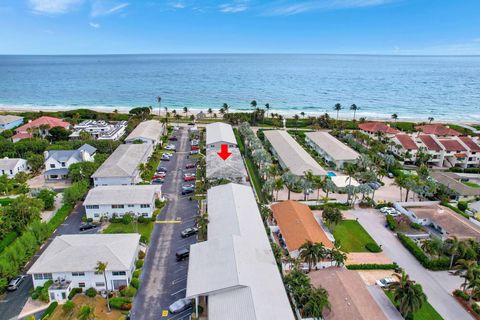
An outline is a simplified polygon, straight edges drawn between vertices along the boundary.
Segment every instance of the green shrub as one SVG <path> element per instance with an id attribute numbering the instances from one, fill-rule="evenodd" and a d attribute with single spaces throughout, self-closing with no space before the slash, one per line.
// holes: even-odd
<path id="1" fill-rule="evenodd" d="M 135 270 L 132 275 L 132 278 L 134 278 L 138 279 L 140 277 L 141 273 L 141 269 L 137 269 L 139 270 Z"/>
<path id="2" fill-rule="evenodd" d="M 386 221 L 388 226 L 390 230 L 394 231 L 398 228 L 398 224 L 394 217 L 392 215 L 388 214 L 386 216 Z"/>
<path id="3" fill-rule="evenodd" d="M 456 296 L 461 298 L 465 301 L 468 301 L 470 299 L 469 295 L 461 290 L 457 289 L 452 293 Z"/>
<path id="4" fill-rule="evenodd" d="M 88 297 L 93 298 L 97 295 L 97 291 L 96 289 L 92 287 L 92 288 L 87 289 L 85 292 L 85 293 Z"/>
<path id="5" fill-rule="evenodd" d="M 121 310 L 130 310 L 131 306 L 131 299 L 124 297 L 114 297 L 109 300 L 110 307 L 114 309 Z"/>
<path id="6" fill-rule="evenodd" d="M 130 283 L 132 287 L 133 287 L 137 289 L 139 288 L 140 284 L 140 282 L 138 278 L 132 278 Z"/>
<path id="7" fill-rule="evenodd" d="M 393 270 L 399 267 L 396 263 L 392 263 L 394 264 L 358 264 L 346 265 L 347 269 L 352 270 Z"/>
<path id="8" fill-rule="evenodd" d="M 432 260 L 425 254 L 421 248 L 419 248 L 415 242 L 407 236 L 401 233 L 396 233 L 400 241 L 410 252 L 425 268 L 432 270 L 448 270 L 450 265 L 448 257 L 443 257 L 438 259 Z"/>
<path id="9" fill-rule="evenodd" d="M 122 291 L 121 289 L 120 294 L 124 297 L 128 297 L 132 298 L 133 297 L 136 295 L 137 290 L 133 285 L 129 287 L 125 287 Z"/>
<path id="10" fill-rule="evenodd" d="M 413 229 L 420 230 L 422 229 L 422 225 L 421 225 L 417 223 L 411 223 L 411 225 L 410 225 Z"/>
<path id="11" fill-rule="evenodd" d="M 55 301 L 48 306 L 48 307 L 43 314 L 41 319 L 47 319 L 54 311 L 58 305 L 59 304 Z"/>
<path id="12" fill-rule="evenodd" d="M 71 313 L 73 310 L 75 306 L 75 303 L 73 301 L 69 300 L 64 303 L 62 307 L 64 313 L 67 314 Z"/>
<path id="13" fill-rule="evenodd" d="M 459 201 L 457 204 L 457 208 L 462 211 L 464 212 L 464 211 L 468 209 L 468 203 L 463 201 Z"/>
<path id="14" fill-rule="evenodd" d="M 69 294 L 68 297 L 69 301 L 70 300 L 77 294 L 82 293 L 82 288 L 73 288 Z"/>
<path id="15" fill-rule="evenodd" d="M 42 189 L 37 196 L 38 199 L 42 200 L 44 204 L 44 208 L 47 210 L 50 210 L 54 208 L 55 197 L 56 193 L 48 189 Z"/>
<path id="16" fill-rule="evenodd" d="M 143 260 L 145 257 L 145 252 L 141 250 L 138 252 L 138 259 L 139 259 Z"/>
<path id="17" fill-rule="evenodd" d="M 142 260 L 137 260 L 135 263 L 136 270 L 137 269 L 139 269 L 143 267 L 144 263 L 144 261 Z"/>
<path id="18" fill-rule="evenodd" d="M 14 242 L 18 235 L 17 234 L 15 231 L 10 231 L 12 232 L 7 233 L 0 242 L 0 253 L 4 251 L 4 249 Z"/>
<path id="19" fill-rule="evenodd" d="M 456 207 L 449 204 L 450 203 L 445 202 L 441 202 L 441 205 L 449 208 L 457 213 L 461 215 L 467 219 L 469 219 L 470 218 L 468 214 L 462 211 Z"/>
<path id="20" fill-rule="evenodd" d="M 478 313 L 476 314 L 480 315 L 480 308 L 477 303 L 473 303 L 471 306 L 475 313 Z"/>
<path id="21" fill-rule="evenodd" d="M 376 253 L 377 253 L 382 251 L 381 247 L 375 243 L 367 243 L 365 246 L 366 249 L 371 252 Z"/>

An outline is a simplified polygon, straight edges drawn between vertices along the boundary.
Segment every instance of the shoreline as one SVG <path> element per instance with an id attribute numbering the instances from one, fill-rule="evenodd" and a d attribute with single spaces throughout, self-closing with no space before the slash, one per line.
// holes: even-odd
<path id="1" fill-rule="evenodd" d="M 136 107 L 119 107 L 97 106 L 64 106 L 60 107 L 46 106 L 16 105 L 12 106 L 6 105 L 0 105 L 0 112 L 3 113 L 42 112 L 56 112 L 80 109 L 88 109 L 94 111 L 106 113 L 112 113 L 115 109 L 122 114 L 128 114 L 131 109 Z M 376 121 L 395 122 L 391 117 L 384 115 L 372 116 L 372 112 L 364 113 L 357 111 L 356 116 L 357 121 L 360 117 L 365 117 L 367 122 L 370 121 Z M 471 124 L 475 125 L 480 124 L 480 120 L 476 121 L 472 120 L 452 119 L 436 119 L 432 122 L 445 124 L 449 123 L 454 124 L 462 124 L 467 125 Z M 295 114 L 299 114 L 299 112 L 290 111 L 281 109 L 270 109 L 268 114 L 277 113 L 287 118 L 293 118 Z M 409 122 L 418 123 L 429 122 L 429 120 L 412 117 L 401 117 L 401 114 L 396 122 Z M 201 112 L 205 113 L 209 108 L 195 108 L 189 107 L 189 115 L 193 114 L 196 115 Z M 231 108 L 228 112 L 250 112 L 254 110 L 245 108 L 239 109 Z M 320 112 L 310 112 L 306 113 L 305 118 L 309 116 L 319 116 L 325 114 L 325 110 Z M 354 115 L 348 116 L 340 114 L 338 118 L 340 120 L 352 120 Z M 176 109 L 177 113 L 183 116 L 183 108 L 176 108 L 170 107 L 169 111 Z M 334 121 L 336 118 L 336 111 L 327 112 Z M 158 107 L 153 107 L 153 115 L 158 116 Z M 221 119 L 218 110 L 212 108 L 213 112 L 217 113 L 218 119 Z M 159 116 L 163 116 L 165 113 L 163 106 Z M 210 118 L 208 114 L 206 118 Z"/>

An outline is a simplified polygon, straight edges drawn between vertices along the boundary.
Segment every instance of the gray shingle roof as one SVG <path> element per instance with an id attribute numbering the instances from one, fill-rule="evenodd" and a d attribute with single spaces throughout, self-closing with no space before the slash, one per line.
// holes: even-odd
<path id="1" fill-rule="evenodd" d="M 84 206 L 89 205 L 99 205 L 122 204 L 150 204 L 154 198 L 156 193 L 160 192 L 162 186 L 152 185 L 133 185 L 123 186 L 99 186 L 90 190 L 83 204 Z"/>
<path id="2" fill-rule="evenodd" d="M 159 142 L 163 133 L 163 125 L 157 120 L 149 120 L 140 123 L 131 133 L 127 136 L 126 141 L 134 141 L 142 138 L 149 139 Z"/>
<path id="3" fill-rule="evenodd" d="M 247 175 L 240 152 L 237 148 L 233 148 L 228 150 L 233 154 L 225 160 L 224 160 L 217 155 L 217 150 L 211 149 L 207 149 L 206 154 L 206 177 L 209 179 L 226 179 L 237 183 L 245 181 Z"/>
<path id="4" fill-rule="evenodd" d="M 4 159 L 0 159 L 0 171 L 1 169 L 6 170 L 12 170 L 17 166 L 18 162 L 22 161 L 24 159 L 18 158 L 2 158 Z"/>
<path id="5" fill-rule="evenodd" d="M 93 178 L 100 177 L 116 177 L 133 176 L 138 169 L 139 164 L 146 162 L 152 151 L 152 144 L 125 144 L 119 146 L 97 170 L 92 176 Z"/>
<path id="6" fill-rule="evenodd" d="M 87 144 L 85 144 L 76 150 L 52 150 L 48 151 L 48 156 L 46 160 L 50 158 L 52 158 L 60 162 L 65 162 L 72 158 L 73 158 L 78 161 L 82 161 L 83 160 L 81 156 L 81 151 L 84 151 L 91 155 L 95 153 L 97 149 Z"/>

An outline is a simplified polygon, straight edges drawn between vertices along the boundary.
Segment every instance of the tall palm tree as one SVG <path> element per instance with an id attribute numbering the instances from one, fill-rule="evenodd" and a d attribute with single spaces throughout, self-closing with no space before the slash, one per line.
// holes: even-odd
<path id="1" fill-rule="evenodd" d="M 434 121 L 434 117 L 428 117 L 429 123 L 430 124 Z"/>
<path id="2" fill-rule="evenodd" d="M 467 260 L 463 259 L 459 259 L 453 269 L 455 270 L 451 272 L 452 275 L 459 276 L 465 280 L 461 286 L 463 292 L 465 292 L 469 285 L 471 283 L 478 279 L 480 275 L 480 270 L 478 265 L 476 261 Z"/>
<path id="3" fill-rule="evenodd" d="M 265 104 L 266 112 L 266 118 L 268 118 L 268 114 L 270 109 L 270 107 L 269 103 L 267 103 Z"/>
<path id="4" fill-rule="evenodd" d="M 275 180 L 274 185 L 274 189 L 276 192 L 276 199 L 278 202 L 278 192 L 284 188 L 284 183 L 282 178 L 279 178 Z"/>
<path id="5" fill-rule="evenodd" d="M 338 121 L 339 115 L 339 111 L 342 110 L 342 107 L 340 103 L 336 103 L 334 106 L 334 111 L 336 111 L 337 115 L 336 120 L 337 118 L 337 123 Z"/>
<path id="6" fill-rule="evenodd" d="M 227 103 L 223 103 L 222 108 L 225 112 L 226 113 L 228 113 L 230 107 L 229 106 Z"/>
<path id="7" fill-rule="evenodd" d="M 207 236 L 207 229 L 209 221 L 208 216 L 205 212 L 204 214 L 198 215 L 196 219 L 196 224 L 198 228 L 198 231 L 199 239 L 204 240 L 206 240 Z"/>
<path id="8" fill-rule="evenodd" d="M 352 184 L 352 180 L 354 176 L 357 172 L 357 170 L 356 166 L 350 163 L 347 163 L 344 167 L 344 171 L 345 173 L 348 177 L 348 184 L 347 188 L 350 189 L 351 189 Z M 349 191 L 347 198 L 347 203 L 349 203 L 351 195 Z"/>
<path id="9" fill-rule="evenodd" d="M 304 111 L 302 111 L 301 113 L 300 111 L 300 114 L 302 117 L 303 120 L 305 116 L 306 115 Z"/>
<path id="10" fill-rule="evenodd" d="M 455 257 L 459 251 L 461 244 L 457 237 L 455 236 L 454 236 L 450 239 L 449 243 L 448 252 L 450 255 L 450 269 L 452 269 L 453 264 Z"/>
<path id="11" fill-rule="evenodd" d="M 106 271 L 108 264 L 109 263 L 105 262 L 98 261 L 96 267 L 95 266 L 95 271 L 98 273 L 102 273 L 104 277 L 106 292 L 107 308 L 109 312 L 111 311 L 109 303 L 109 292 L 107 280 L 106 275 Z"/>
<path id="12" fill-rule="evenodd" d="M 395 122 L 396 123 L 398 119 L 398 114 L 397 113 L 393 113 L 391 116 L 391 117 Z"/>
<path id="13" fill-rule="evenodd" d="M 256 108 L 257 106 L 257 101 L 256 100 L 252 100 L 250 103 L 250 104 L 252 108 Z"/>
<path id="14" fill-rule="evenodd" d="M 309 272 L 312 270 L 313 266 L 314 266 L 318 263 L 320 258 L 323 258 L 324 253 L 320 250 L 324 250 L 316 244 L 310 241 L 306 241 L 299 249 L 299 253 L 300 252 L 299 256 L 304 262 L 308 264 Z"/>
<path id="15" fill-rule="evenodd" d="M 356 104 L 352 104 L 350 107 L 350 110 L 354 111 L 353 112 L 353 120 L 355 120 L 356 116 L 356 112 L 359 108 Z"/>
<path id="16" fill-rule="evenodd" d="M 188 115 L 188 111 L 189 111 L 188 107 L 184 107 L 183 110 L 183 111 L 185 115 L 186 118 Z"/>
<path id="17" fill-rule="evenodd" d="M 210 108 L 207 110 L 207 114 L 208 113 L 210 117 L 212 116 L 213 112 L 212 108 Z"/>
<path id="18" fill-rule="evenodd" d="M 291 189 L 292 189 L 296 186 L 297 182 L 297 178 L 294 174 L 289 171 L 286 171 L 282 176 L 284 183 L 288 190 L 288 198 L 286 199 L 290 200 L 291 193 Z"/>
<path id="19" fill-rule="evenodd" d="M 330 255 L 333 262 L 335 262 L 335 266 L 340 267 L 344 265 L 346 260 L 347 260 L 347 255 L 343 252 L 335 248 L 331 250 L 330 251 Z"/>
<path id="20" fill-rule="evenodd" d="M 157 102 L 159 106 L 159 115 L 160 117 L 161 107 L 161 100 L 162 100 L 161 96 L 157 96 L 156 99 Z"/>
<path id="21" fill-rule="evenodd" d="M 398 305 L 399 311 L 405 318 L 409 317 L 421 308 L 424 303 L 426 302 L 427 298 L 423 291 L 422 287 L 414 281 L 409 279 L 409 276 L 404 272 L 402 272 L 402 275 L 394 274 L 398 279 L 398 281 L 393 283 L 388 288 L 393 291 L 393 299 Z"/>
<path id="22" fill-rule="evenodd" d="M 308 294 L 308 298 L 306 302 L 303 306 L 303 317 L 317 319 L 322 319 L 323 313 L 325 309 L 331 310 L 331 306 L 329 300 L 328 292 L 324 288 L 321 287 L 317 288 L 312 288 Z"/>

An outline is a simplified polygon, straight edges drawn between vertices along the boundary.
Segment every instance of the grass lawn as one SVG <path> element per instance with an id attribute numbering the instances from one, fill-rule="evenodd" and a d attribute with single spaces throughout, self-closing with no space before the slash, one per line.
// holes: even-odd
<path id="1" fill-rule="evenodd" d="M 422 308 L 414 314 L 413 319 L 416 320 L 443 320 L 443 319 L 433 307 L 427 302 L 423 304 Z M 393 293 L 388 291 L 384 291 L 385 293 L 395 306 L 395 304 L 393 301 Z"/>
<path id="2" fill-rule="evenodd" d="M 334 227 L 333 233 L 335 240 L 340 241 L 341 246 L 341 250 L 347 252 L 370 252 L 364 247 L 368 243 L 376 243 L 373 239 L 365 230 L 358 221 L 354 220 L 344 220 Z"/>
<path id="3" fill-rule="evenodd" d="M 149 240 L 155 224 L 154 222 L 147 222 L 149 223 L 127 224 L 128 225 L 121 223 L 112 223 L 102 232 L 105 233 L 109 234 L 118 233 L 136 233 L 136 224 L 138 227 L 138 233 L 142 236 L 144 236 L 144 238 Z"/>
<path id="4" fill-rule="evenodd" d="M 480 185 L 472 182 L 464 182 L 462 183 L 470 187 L 475 188 L 480 188 Z"/>

